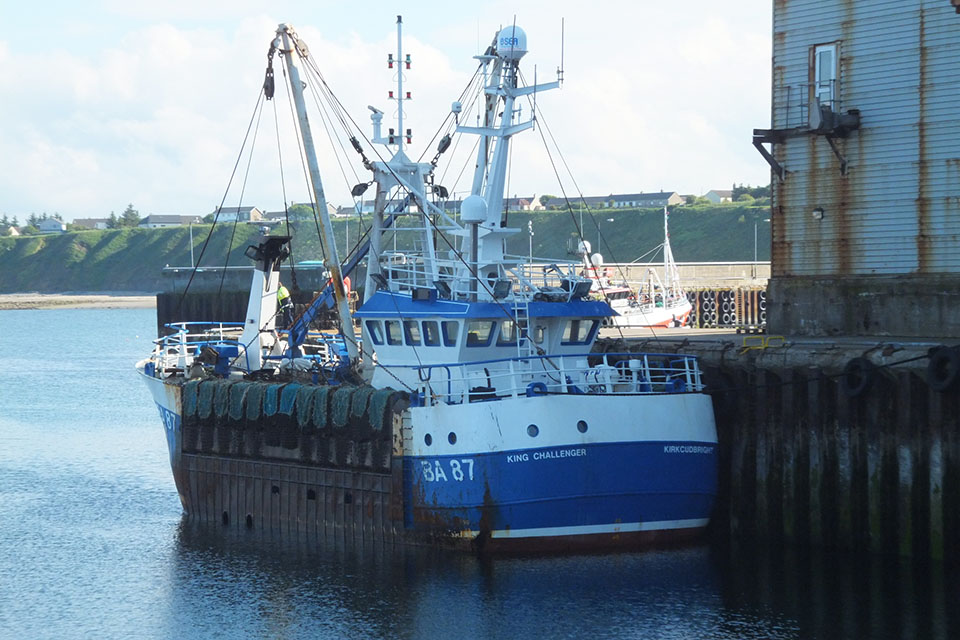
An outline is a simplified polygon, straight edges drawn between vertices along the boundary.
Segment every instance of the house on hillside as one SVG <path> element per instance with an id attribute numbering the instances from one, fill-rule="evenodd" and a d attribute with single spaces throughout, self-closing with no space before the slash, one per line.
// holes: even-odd
<path id="1" fill-rule="evenodd" d="M 685 199 L 676 192 L 653 192 L 649 193 L 615 194 L 604 196 L 585 196 L 581 197 L 569 196 L 569 205 L 575 210 L 583 206 L 593 209 L 608 208 L 645 208 L 671 206 L 685 204 Z M 546 204 L 548 208 L 562 209 L 567 207 L 567 201 L 562 198 L 551 198 Z"/>
<path id="2" fill-rule="evenodd" d="M 710 190 L 703 197 L 705 198 L 714 204 L 719 204 L 733 201 L 733 194 L 732 190 Z"/>
<path id="3" fill-rule="evenodd" d="M 536 211 L 546 209 L 536 198 L 536 193 L 532 197 L 524 197 L 504 198 L 504 205 L 508 211 Z"/>
<path id="4" fill-rule="evenodd" d="M 88 229 L 93 229 L 102 230 L 108 228 L 108 218 L 78 218 L 73 221 L 73 224 Z"/>
<path id="5" fill-rule="evenodd" d="M 256 207 L 251 206 L 249 207 L 222 207 L 214 211 L 212 214 L 218 222 L 255 222 L 263 220 L 263 212 Z"/>
<path id="6" fill-rule="evenodd" d="M 12 237 L 17 237 L 21 235 L 19 229 L 15 226 L 10 226 L 8 227 L 0 227 L 0 236 L 5 235 Z"/>
<path id="7" fill-rule="evenodd" d="M 685 200 L 676 192 L 653 192 L 651 193 L 616 194 L 609 197 L 614 208 L 641 207 L 660 207 L 684 204 Z"/>
<path id="8" fill-rule="evenodd" d="M 202 218 L 198 216 L 167 214 L 152 214 L 143 219 L 138 226 L 141 228 L 158 228 L 175 227 L 192 224 L 198 224 L 202 223 Z"/>
<path id="9" fill-rule="evenodd" d="M 290 221 L 296 220 L 313 219 L 313 207 L 308 214 L 299 213 L 303 210 L 298 207 L 298 213 L 291 212 L 283 210 L 264 212 L 261 220 L 276 223 L 285 222 L 289 216 Z M 340 217 L 339 208 L 327 201 L 326 205 L 328 214 L 332 217 Z M 352 207 L 348 209 L 352 212 Z"/>
<path id="10" fill-rule="evenodd" d="M 582 207 L 592 208 L 605 208 L 610 206 L 610 202 L 613 196 L 585 196 L 581 197 L 571 194 L 566 200 L 561 197 L 554 197 L 547 200 L 545 204 L 546 208 L 560 210 L 567 208 L 567 203 L 569 200 L 569 206 L 576 210 Z"/>
<path id="11" fill-rule="evenodd" d="M 36 225 L 37 229 L 42 233 L 64 233 L 66 230 L 66 224 L 61 221 L 54 218 L 47 218 L 39 221 Z"/>

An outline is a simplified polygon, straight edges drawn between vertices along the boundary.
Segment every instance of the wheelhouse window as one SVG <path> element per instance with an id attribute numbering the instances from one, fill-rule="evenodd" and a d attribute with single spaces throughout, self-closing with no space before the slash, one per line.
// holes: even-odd
<path id="1" fill-rule="evenodd" d="M 561 340 L 561 344 L 566 345 L 588 344 L 592 339 L 598 324 L 597 320 L 581 319 L 572 319 L 565 324 Z"/>
<path id="2" fill-rule="evenodd" d="M 404 320 L 404 333 L 406 344 L 409 346 L 419 346 L 421 343 L 421 338 L 419 322 L 415 320 Z"/>
<path id="3" fill-rule="evenodd" d="M 366 327 L 371 340 L 375 345 L 379 345 L 383 344 L 383 335 L 380 323 L 379 321 L 368 320 L 366 323 Z"/>
<path id="4" fill-rule="evenodd" d="M 533 328 L 532 337 L 535 344 L 540 344 L 544 341 L 545 337 L 545 327 L 538 325 Z"/>
<path id="5" fill-rule="evenodd" d="M 515 321 L 509 320 L 505 320 L 500 323 L 500 330 L 497 339 L 497 346 L 516 346 L 520 340 L 519 329 Z"/>
<path id="6" fill-rule="evenodd" d="M 424 344 L 428 346 L 436 346 L 440 345 L 440 334 L 438 325 L 436 321 L 423 321 L 422 326 L 423 330 L 423 334 L 422 336 Z"/>
<path id="7" fill-rule="evenodd" d="M 449 347 L 456 346 L 459 333 L 459 321 L 441 321 L 441 327 L 443 340 L 443 344 Z"/>
<path id="8" fill-rule="evenodd" d="M 492 320 L 472 320 L 467 323 L 467 347 L 480 347 L 489 345 L 494 333 L 496 322 Z"/>
<path id="9" fill-rule="evenodd" d="M 385 321 L 384 324 L 386 340 L 387 344 L 392 345 L 398 345 L 402 344 L 402 334 L 399 322 L 395 321 Z"/>

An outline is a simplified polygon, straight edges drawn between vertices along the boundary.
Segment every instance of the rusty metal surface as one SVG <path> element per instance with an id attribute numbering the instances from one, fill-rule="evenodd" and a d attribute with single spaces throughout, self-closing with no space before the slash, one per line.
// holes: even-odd
<path id="1" fill-rule="evenodd" d="M 839 60 L 839 91 L 843 109 L 860 109 L 863 125 L 846 139 L 835 140 L 849 164 L 846 176 L 841 173 L 838 160 L 823 135 L 793 137 L 773 146 L 775 158 L 788 171 L 785 181 L 775 185 L 772 212 L 772 248 L 773 276 L 828 276 L 960 273 L 960 120 L 955 116 L 960 110 L 960 22 L 949 3 L 934 0 L 857 2 L 853 0 L 780 0 L 774 1 L 773 128 L 785 127 L 789 118 L 786 89 L 810 84 L 812 49 L 817 44 L 837 43 Z M 818 207 L 825 212 L 819 221 L 811 214 Z"/>

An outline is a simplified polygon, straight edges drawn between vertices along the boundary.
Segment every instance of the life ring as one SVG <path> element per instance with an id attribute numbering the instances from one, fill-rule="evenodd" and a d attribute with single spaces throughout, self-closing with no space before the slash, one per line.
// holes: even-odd
<path id="1" fill-rule="evenodd" d="M 858 357 L 850 360 L 845 367 L 842 375 L 839 381 L 841 390 L 847 397 L 857 397 L 863 394 L 870 388 L 876 375 L 876 368 L 874 364 L 864 357 Z"/>
<path id="2" fill-rule="evenodd" d="M 930 356 L 927 369 L 927 382 L 931 389 L 938 392 L 946 392 L 954 386 L 960 376 L 960 354 L 956 348 L 946 347 L 938 347 L 933 350 Z"/>
<path id="3" fill-rule="evenodd" d="M 532 397 L 540 395 L 545 395 L 547 392 L 547 387 L 545 383 L 537 381 L 528 384 L 526 388 L 526 397 Z"/>

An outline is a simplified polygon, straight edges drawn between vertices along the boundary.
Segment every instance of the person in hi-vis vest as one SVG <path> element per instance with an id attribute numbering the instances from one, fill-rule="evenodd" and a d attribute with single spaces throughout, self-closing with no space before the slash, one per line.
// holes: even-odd
<path id="1" fill-rule="evenodd" d="M 288 289 L 281 283 L 278 288 L 277 293 L 278 314 L 282 321 L 282 329 L 288 329 L 293 321 L 293 307 Z"/>

